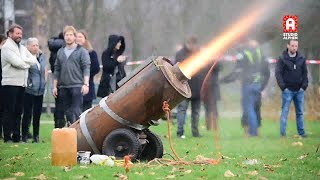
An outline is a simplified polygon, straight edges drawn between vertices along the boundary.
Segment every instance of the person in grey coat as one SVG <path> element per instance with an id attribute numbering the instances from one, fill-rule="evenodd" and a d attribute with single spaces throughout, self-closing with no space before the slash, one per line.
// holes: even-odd
<path id="1" fill-rule="evenodd" d="M 76 38 L 77 32 L 73 26 L 66 26 L 63 32 L 66 45 L 59 49 L 57 53 L 57 58 L 55 63 L 55 67 L 53 87 L 53 94 L 55 98 L 59 94 L 63 100 L 63 104 L 66 111 L 65 112 L 67 119 L 69 125 L 75 122 L 76 119 L 80 117 L 83 100 L 83 95 L 86 95 L 89 91 L 90 60 L 89 52 L 84 48 L 76 43 Z"/>
<path id="2" fill-rule="evenodd" d="M 45 89 L 47 73 L 46 66 L 46 60 L 44 54 L 40 51 L 39 46 L 39 42 L 37 38 L 29 38 L 27 41 L 27 48 L 30 52 L 33 55 L 37 58 L 38 62 L 34 65 L 30 67 L 28 77 L 27 86 L 25 90 L 24 99 L 24 106 L 22 122 L 22 141 L 27 142 L 30 123 L 31 123 L 31 117 L 33 117 L 33 141 L 31 142 L 37 143 L 39 142 L 39 138 L 40 118 L 42 109 L 43 97 Z"/>

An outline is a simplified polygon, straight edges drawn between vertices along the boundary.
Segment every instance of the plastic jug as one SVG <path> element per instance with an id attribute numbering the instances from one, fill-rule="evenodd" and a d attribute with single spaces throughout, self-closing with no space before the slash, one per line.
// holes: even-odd
<path id="1" fill-rule="evenodd" d="M 75 129 L 73 128 L 57 128 L 52 131 L 52 165 L 57 166 L 72 166 L 77 164 L 77 133 Z"/>

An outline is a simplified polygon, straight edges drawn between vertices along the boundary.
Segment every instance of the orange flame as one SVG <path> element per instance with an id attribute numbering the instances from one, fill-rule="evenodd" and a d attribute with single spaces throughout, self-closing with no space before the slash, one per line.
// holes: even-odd
<path id="1" fill-rule="evenodd" d="M 212 60 L 221 55 L 246 33 L 258 20 L 259 17 L 262 17 L 262 14 L 266 12 L 267 7 L 272 7 L 271 4 L 267 5 L 265 3 L 257 7 L 251 12 L 245 16 L 244 16 L 237 21 L 223 33 L 221 35 L 214 39 L 206 46 L 198 52 L 194 54 L 178 65 L 180 69 L 187 77 L 191 77 L 194 75 L 212 61 Z"/>

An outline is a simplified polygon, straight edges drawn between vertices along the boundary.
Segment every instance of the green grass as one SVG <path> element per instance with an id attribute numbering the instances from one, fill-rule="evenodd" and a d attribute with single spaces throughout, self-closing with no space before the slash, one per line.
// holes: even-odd
<path id="1" fill-rule="evenodd" d="M 220 164 L 216 165 L 174 166 L 159 165 L 147 167 L 145 163 L 136 163 L 127 175 L 129 179 L 163 179 L 173 177 L 179 179 L 223 179 L 225 171 L 230 170 L 237 178 L 244 179 L 263 179 L 263 177 L 270 179 L 320 179 L 320 150 L 316 152 L 317 147 L 320 143 L 320 121 L 306 121 L 306 130 L 310 137 L 303 139 L 293 137 L 296 133 L 295 121 L 289 121 L 287 131 L 288 137 L 285 139 L 280 139 L 278 122 L 267 120 L 263 121 L 263 126 L 260 130 L 261 137 L 251 138 L 244 137 L 239 120 L 220 117 L 220 139 L 221 153 L 225 156 L 230 157 L 230 159 L 223 159 Z M 41 123 L 40 133 L 41 143 L 37 144 L 28 143 L 26 144 L 8 144 L 0 143 L 0 179 L 15 177 L 13 173 L 23 172 L 25 176 L 16 177 L 18 179 L 28 179 L 31 177 L 37 177 L 41 180 L 40 173 L 48 179 L 114 179 L 116 174 L 125 174 L 124 167 L 110 167 L 90 165 L 85 168 L 78 165 L 74 167 L 69 171 L 64 171 L 63 167 L 57 167 L 51 166 L 51 132 L 54 124 Z M 199 138 L 191 138 L 190 118 L 186 126 L 186 139 L 178 139 L 175 134 L 176 130 L 176 125 L 172 126 L 173 143 L 176 150 L 180 157 L 186 160 L 195 160 L 196 156 L 201 155 L 211 158 L 217 158 L 213 133 L 206 130 L 204 126 L 204 120 L 201 118 L 200 127 L 200 131 L 203 137 Z M 172 155 L 167 136 L 167 125 L 164 120 L 159 126 L 150 128 L 162 138 L 166 154 L 164 158 L 168 159 L 172 158 L 168 154 Z M 251 165 L 246 165 L 242 163 L 248 159 L 254 159 L 258 160 L 259 164 Z M 42 121 L 51 121 L 52 117 L 43 114 Z M 293 146 L 292 143 L 298 141 L 302 142 L 304 146 Z M 254 176 L 246 174 L 250 171 L 257 171 L 258 175 Z M 297 158 L 307 153 L 309 155 L 301 160 Z"/>

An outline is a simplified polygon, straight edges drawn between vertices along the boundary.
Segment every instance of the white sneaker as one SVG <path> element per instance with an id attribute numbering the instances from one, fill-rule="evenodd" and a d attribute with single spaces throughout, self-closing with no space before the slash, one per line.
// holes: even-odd
<path id="1" fill-rule="evenodd" d="M 182 139 L 185 139 L 186 137 L 187 136 L 183 135 L 179 137 Z"/>

